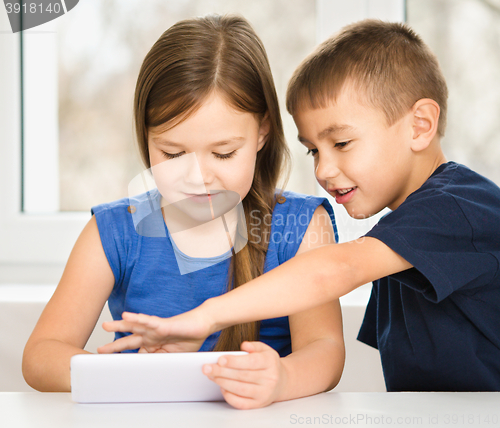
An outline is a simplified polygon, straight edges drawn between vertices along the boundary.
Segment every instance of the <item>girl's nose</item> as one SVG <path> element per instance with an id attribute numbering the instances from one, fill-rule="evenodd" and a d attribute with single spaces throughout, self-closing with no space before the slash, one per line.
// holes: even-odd
<path id="1" fill-rule="evenodd" d="M 185 167 L 183 172 L 185 182 L 196 186 L 203 185 L 203 178 L 202 173 L 200 168 L 200 164 L 196 155 L 194 153 L 184 156 L 188 162 L 186 162 Z"/>
<path id="2" fill-rule="evenodd" d="M 193 185 L 203 186 L 208 183 L 210 183 L 213 179 L 214 173 L 213 175 L 212 169 L 208 163 L 199 157 L 195 155 L 192 162 L 191 161 L 189 167 L 186 172 L 185 181 Z"/>

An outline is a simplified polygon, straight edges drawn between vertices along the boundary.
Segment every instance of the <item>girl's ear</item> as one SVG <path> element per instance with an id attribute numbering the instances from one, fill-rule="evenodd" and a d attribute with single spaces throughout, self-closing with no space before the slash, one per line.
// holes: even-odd
<path id="1" fill-rule="evenodd" d="M 257 151 L 260 151 L 263 147 L 267 141 L 269 135 L 271 124 L 270 118 L 269 117 L 269 113 L 266 113 L 262 120 L 261 119 L 259 130 L 259 137 L 258 142 Z"/>
<path id="2" fill-rule="evenodd" d="M 417 101 L 412 108 L 412 128 L 413 132 L 411 145 L 411 149 L 416 152 L 423 150 L 427 148 L 437 133 L 440 112 L 440 108 L 437 102 L 431 99 L 426 98 Z"/>

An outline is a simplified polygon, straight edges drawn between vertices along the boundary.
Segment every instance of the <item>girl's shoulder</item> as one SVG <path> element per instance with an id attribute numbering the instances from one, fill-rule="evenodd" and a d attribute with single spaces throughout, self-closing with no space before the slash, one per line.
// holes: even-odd
<path id="1" fill-rule="evenodd" d="M 277 189 L 275 193 L 276 201 L 274 212 L 298 212 L 306 210 L 315 210 L 318 206 L 322 205 L 331 217 L 333 218 L 333 210 L 331 205 L 327 198 L 318 196 L 303 194 L 291 191 L 284 191 Z"/>
<path id="2" fill-rule="evenodd" d="M 112 202 L 102 204 L 92 207 L 91 212 L 96 218 L 99 226 L 99 218 L 106 222 L 116 223 L 126 227 L 135 227 L 147 220 L 153 215 L 160 210 L 160 198 L 158 189 L 153 190 L 136 196 L 119 199 Z"/>
<path id="3" fill-rule="evenodd" d="M 326 198 L 319 196 L 312 195 L 299 193 L 292 191 L 289 190 L 275 189 L 275 194 L 277 198 L 281 195 L 291 202 L 296 201 L 301 201 L 319 199 L 326 199 Z"/>
<path id="4" fill-rule="evenodd" d="M 332 223 L 337 241 L 338 237 L 334 212 L 329 200 L 325 197 L 303 194 L 290 191 L 282 191 L 278 189 L 276 192 L 276 202 L 273 213 L 273 225 L 277 231 L 280 227 L 283 233 L 287 233 L 291 229 L 296 233 L 303 235 L 313 217 L 316 210 L 320 205 L 324 208 Z"/>
<path id="5" fill-rule="evenodd" d="M 285 262 L 294 256 L 297 252 L 318 207 L 322 206 L 331 220 L 334 229 L 336 240 L 338 241 L 334 215 L 332 207 L 327 198 L 302 194 L 290 191 L 286 191 L 276 190 L 276 203 L 273 212 L 273 216 L 265 269 L 267 271 Z"/>
<path id="6" fill-rule="evenodd" d="M 124 198 L 92 207 L 91 213 L 95 216 L 98 228 L 102 239 L 106 234 L 109 239 L 115 238 L 124 241 L 135 238 L 137 234 L 147 236 L 164 236 L 165 233 L 162 221 L 157 221 L 157 217 L 161 217 L 159 191 L 155 190 L 131 197 Z"/>
<path id="7" fill-rule="evenodd" d="M 95 215 L 107 211 L 114 213 L 117 215 L 125 213 L 132 214 L 135 216 L 140 217 L 146 215 L 159 208 L 159 193 L 156 188 L 154 190 L 138 195 L 131 197 L 122 198 L 108 203 L 105 203 L 92 207 L 91 213 Z"/>

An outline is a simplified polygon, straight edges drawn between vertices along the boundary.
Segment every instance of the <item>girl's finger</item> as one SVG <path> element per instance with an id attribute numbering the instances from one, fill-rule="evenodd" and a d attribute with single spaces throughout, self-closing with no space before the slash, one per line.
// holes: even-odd
<path id="1" fill-rule="evenodd" d="M 141 324 L 149 328 L 156 329 L 160 324 L 160 317 L 152 316 L 144 314 L 127 312 L 122 312 L 122 318 L 127 321 L 131 323 L 137 324 Z"/>
<path id="2" fill-rule="evenodd" d="M 241 382 L 230 379 L 222 378 L 218 377 L 211 380 L 223 389 L 241 397 L 255 399 L 259 397 L 261 389 L 260 387 L 256 385 L 251 383 Z"/>
<path id="3" fill-rule="evenodd" d="M 106 322 L 103 322 L 102 326 L 104 330 L 108 332 L 111 332 L 120 331 L 118 330 L 119 328 L 120 330 L 122 321 L 110 321 Z"/>
<path id="4" fill-rule="evenodd" d="M 240 347 L 242 351 L 245 351 L 250 353 L 255 352 L 264 352 L 269 350 L 273 350 L 273 348 L 266 344 L 262 342 L 258 341 L 243 341 Z"/>
<path id="5" fill-rule="evenodd" d="M 218 363 L 219 366 L 233 369 L 244 370 L 261 370 L 267 368 L 269 365 L 269 361 L 266 357 L 265 353 L 260 352 L 257 352 L 244 355 L 224 355 L 219 358 Z"/>
<path id="6" fill-rule="evenodd" d="M 104 322 L 102 325 L 103 329 L 109 332 L 131 332 L 133 328 L 138 325 L 132 323 L 120 320 L 116 321 Z M 142 330 L 145 327 L 141 326 Z"/>
<path id="7" fill-rule="evenodd" d="M 259 379 L 261 378 L 261 374 L 257 371 L 253 370 L 250 371 L 246 370 L 238 370 L 221 367 L 216 364 L 206 365 L 203 368 L 203 373 L 208 376 L 212 380 L 216 378 L 224 378 L 248 383 L 259 384 Z M 206 369 L 210 368 L 210 371 L 206 370 Z"/>
<path id="8" fill-rule="evenodd" d="M 258 403 L 254 400 L 249 398 L 241 397 L 232 393 L 221 388 L 221 391 L 226 402 L 233 407 L 237 409 L 244 410 L 252 409 L 259 407 Z"/>

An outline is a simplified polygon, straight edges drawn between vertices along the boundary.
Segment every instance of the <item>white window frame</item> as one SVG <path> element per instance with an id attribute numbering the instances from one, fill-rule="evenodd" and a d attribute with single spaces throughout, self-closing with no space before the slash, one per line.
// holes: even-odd
<path id="1" fill-rule="evenodd" d="M 25 105 L 24 113 L 31 125 L 25 129 L 25 149 L 33 150 L 24 160 L 35 166 L 29 181 L 35 185 L 25 187 L 24 191 L 38 193 L 41 197 L 32 199 L 39 207 L 38 214 L 27 214 L 22 211 L 21 122 L 21 52 L 20 33 L 11 34 L 9 20 L 4 10 L 0 10 L 0 92 L 0 193 L 2 197 L 2 206 L 0 210 L 0 282 L 53 282 L 58 280 L 72 247 L 80 232 L 90 217 L 90 213 L 53 213 L 53 209 L 57 204 L 58 184 L 54 185 L 57 178 L 58 162 L 57 137 L 57 104 L 52 103 L 57 95 L 56 88 L 57 76 L 47 79 L 47 73 L 54 72 L 55 66 L 36 50 L 41 46 L 34 46 L 30 50 L 36 55 L 23 59 L 29 64 L 35 64 L 33 76 L 41 76 L 39 80 L 24 81 L 25 90 L 37 86 L 43 95 L 39 100 L 39 105 L 31 104 Z M 38 40 L 42 43 L 53 38 L 53 26 L 49 23 L 24 32 L 24 38 L 34 42 Z"/>
<path id="2" fill-rule="evenodd" d="M 0 193 L 2 200 L 0 211 L 0 282 L 52 282 L 57 281 L 77 237 L 90 217 L 90 213 L 80 212 L 54 212 L 58 204 L 57 78 L 54 24 L 49 23 L 24 32 L 24 42 L 28 53 L 22 57 L 27 70 L 24 86 L 24 113 L 26 124 L 24 131 L 24 164 L 27 171 L 23 186 L 21 180 L 21 89 L 20 70 L 21 56 L 20 33 L 12 34 L 6 12 L 0 10 L 0 132 Z M 316 0 L 317 14 L 317 42 L 321 41 L 348 23 L 365 18 L 375 18 L 404 21 L 405 15 L 405 0 Z M 337 207 L 336 212 L 339 222 L 341 237 L 346 214 Z M 22 191 L 28 196 L 26 208 L 30 209 L 30 214 L 22 211 Z M 30 98 L 33 88 L 37 88 L 39 96 Z M 325 194 L 318 187 L 317 194 Z"/>

